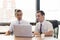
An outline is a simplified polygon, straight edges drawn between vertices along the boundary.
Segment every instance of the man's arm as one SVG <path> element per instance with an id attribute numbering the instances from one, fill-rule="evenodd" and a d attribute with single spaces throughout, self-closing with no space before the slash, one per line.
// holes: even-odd
<path id="1" fill-rule="evenodd" d="M 34 32 L 34 35 L 40 35 L 40 33 L 38 32 Z"/>
<path id="2" fill-rule="evenodd" d="M 36 37 L 40 37 L 40 33 L 38 32 L 34 32 L 34 36 Z"/>
<path id="3" fill-rule="evenodd" d="M 40 37 L 39 28 L 39 23 L 37 23 L 34 31 L 34 35 L 39 35 Z"/>
<path id="4" fill-rule="evenodd" d="M 11 22 L 9 30 L 4 34 L 8 35 L 12 34 L 10 33 L 13 32 L 13 27 L 14 27 L 12 23 Z"/>
<path id="5" fill-rule="evenodd" d="M 46 37 L 47 36 L 53 36 L 53 34 L 54 32 L 52 23 L 49 22 L 47 25 L 47 29 L 48 31 L 44 33 Z"/>
<path id="6" fill-rule="evenodd" d="M 52 23 L 48 22 L 47 25 L 47 32 L 44 33 L 46 37 L 47 36 L 53 36 L 53 34 L 54 32 Z"/>

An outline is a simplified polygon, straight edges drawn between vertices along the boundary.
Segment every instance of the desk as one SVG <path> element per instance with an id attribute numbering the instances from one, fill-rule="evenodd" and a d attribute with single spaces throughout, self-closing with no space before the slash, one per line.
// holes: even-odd
<path id="1" fill-rule="evenodd" d="M 14 37 L 14 40 L 32 40 L 32 38 L 31 38 L 27 37 L 29 38 L 25 37 Z"/>
<path id="2" fill-rule="evenodd" d="M 35 38 L 37 37 L 29 38 L 23 38 L 15 37 L 11 35 L 10 36 L 2 35 L 1 33 L 0 38 L 0 40 L 27 40 L 25 39 L 30 40 L 38 40 L 36 39 L 41 40 L 43 40 L 39 37 Z M 45 37 L 44 40 L 58 40 L 58 39 L 51 37 Z"/>

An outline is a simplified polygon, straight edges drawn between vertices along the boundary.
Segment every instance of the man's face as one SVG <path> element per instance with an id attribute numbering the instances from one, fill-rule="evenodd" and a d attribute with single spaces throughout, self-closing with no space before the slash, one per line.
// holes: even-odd
<path id="1" fill-rule="evenodd" d="M 44 19 L 44 15 L 41 15 L 41 13 L 37 13 L 36 16 L 36 20 L 39 22 L 43 22 Z"/>
<path id="2" fill-rule="evenodd" d="M 17 12 L 15 15 L 18 20 L 21 20 L 22 18 L 22 12 Z"/>

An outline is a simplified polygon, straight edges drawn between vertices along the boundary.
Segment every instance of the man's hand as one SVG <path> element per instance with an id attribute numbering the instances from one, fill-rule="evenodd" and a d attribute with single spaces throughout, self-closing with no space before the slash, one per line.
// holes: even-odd
<path id="1" fill-rule="evenodd" d="M 46 35 L 44 36 L 48 36 L 48 37 L 53 35 L 53 31 L 51 31 L 43 33 Z"/>
<path id="2" fill-rule="evenodd" d="M 4 34 L 9 35 L 12 33 L 9 31 L 8 31 Z"/>
<path id="3" fill-rule="evenodd" d="M 37 36 L 35 37 L 40 36 L 40 33 L 38 32 L 34 32 L 34 36 Z"/>

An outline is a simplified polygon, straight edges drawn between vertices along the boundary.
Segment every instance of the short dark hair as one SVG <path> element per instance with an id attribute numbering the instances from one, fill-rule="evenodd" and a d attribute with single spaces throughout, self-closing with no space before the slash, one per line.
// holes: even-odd
<path id="1" fill-rule="evenodd" d="M 19 9 L 15 9 L 15 14 L 16 16 L 17 12 L 23 12 Z"/>
<path id="2" fill-rule="evenodd" d="M 41 13 L 42 16 L 45 15 L 44 11 L 39 11 L 41 10 L 37 11 L 37 13 Z"/>

